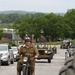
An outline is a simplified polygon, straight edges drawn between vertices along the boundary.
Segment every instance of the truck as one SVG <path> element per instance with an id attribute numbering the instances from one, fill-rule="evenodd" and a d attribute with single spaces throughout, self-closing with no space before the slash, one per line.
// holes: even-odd
<path id="1" fill-rule="evenodd" d="M 63 40 L 61 45 L 60 46 L 61 49 L 68 49 L 70 45 L 70 41 L 68 40 Z"/>
<path id="2" fill-rule="evenodd" d="M 53 59 L 53 52 L 51 48 L 45 47 L 41 45 L 38 45 L 37 48 L 39 53 L 39 57 L 36 59 L 47 59 L 49 64 L 50 62 L 51 64 L 51 59 Z"/>

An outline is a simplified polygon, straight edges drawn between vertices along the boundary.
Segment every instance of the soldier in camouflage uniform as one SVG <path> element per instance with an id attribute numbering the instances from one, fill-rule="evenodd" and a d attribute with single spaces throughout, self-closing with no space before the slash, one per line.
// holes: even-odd
<path id="1" fill-rule="evenodd" d="M 29 37 L 25 39 L 25 45 L 22 46 L 18 52 L 17 55 L 18 56 L 22 55 L 22 57 L 17 63 L 17 69 L 18 75 L 21 75 L 22 66 L 23 62 L 23 57 L 26 56 L 31 56 L 30 59 L 29 63 L 30 65 L 31 75 L 35 75 L 34 72 L 35 74 L 34 70 L 35 72 L 35 58 L 38 58 L 39 54 L 39 53 L 36 47 L 31 43 L 31 39 Z"/>

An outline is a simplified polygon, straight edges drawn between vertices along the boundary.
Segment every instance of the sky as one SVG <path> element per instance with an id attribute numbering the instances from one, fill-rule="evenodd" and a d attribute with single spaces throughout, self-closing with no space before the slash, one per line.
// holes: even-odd
<path id="1" fill-rule="evenodd" d="M 38 12 L 49 13 L 53 12 L 54 13 L 66 13 L 68 9 L 70 9 L 75 8 L 75 0 L 0 0 L 0 11 L 14 10 L 28 11 L 31 12 Z"/>

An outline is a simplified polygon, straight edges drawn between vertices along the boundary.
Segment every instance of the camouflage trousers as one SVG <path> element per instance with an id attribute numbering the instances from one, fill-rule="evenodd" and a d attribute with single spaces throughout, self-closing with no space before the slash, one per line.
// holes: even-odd
<path id="1" fill-rule="evenodd" d="M 31 60 L 29 61 L 31 74 L 29 75 L 35 75 L 35 60 Z M 21 75 L 22 68 L 23 60 L 21 58 L 17 63 L 17 71 L 18 75 Z"/>

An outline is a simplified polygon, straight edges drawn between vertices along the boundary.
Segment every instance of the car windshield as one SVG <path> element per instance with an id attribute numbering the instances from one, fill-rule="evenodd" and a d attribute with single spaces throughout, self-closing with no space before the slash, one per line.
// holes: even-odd
<path id="1" fill-rule="evenodd" d="M 8 48 L 8 46 L 0 46 L 0 51 L 6 51 Z"/>
<path id="2" fill-rule="evenodd" d="M 40 45 L 42 44 L 36 46 L 39 48 L 43 48 L 44 46 L 45 45 Z"/>
<path id="3" fill-rule="evenodd" d="M 64 44 L 66 44 L 70 41 L 66 40 L 63 40 L 62 43 Z"/>
<path id="4" fill-rule="evenodd" d="M 63 42 L 63 44 L 67 44 L 69 42 Z"/>
<path id="5" fill-rule="evenodd" d="M 12 48 L 13 51 L 17 51 L 17 48 Z"/>

